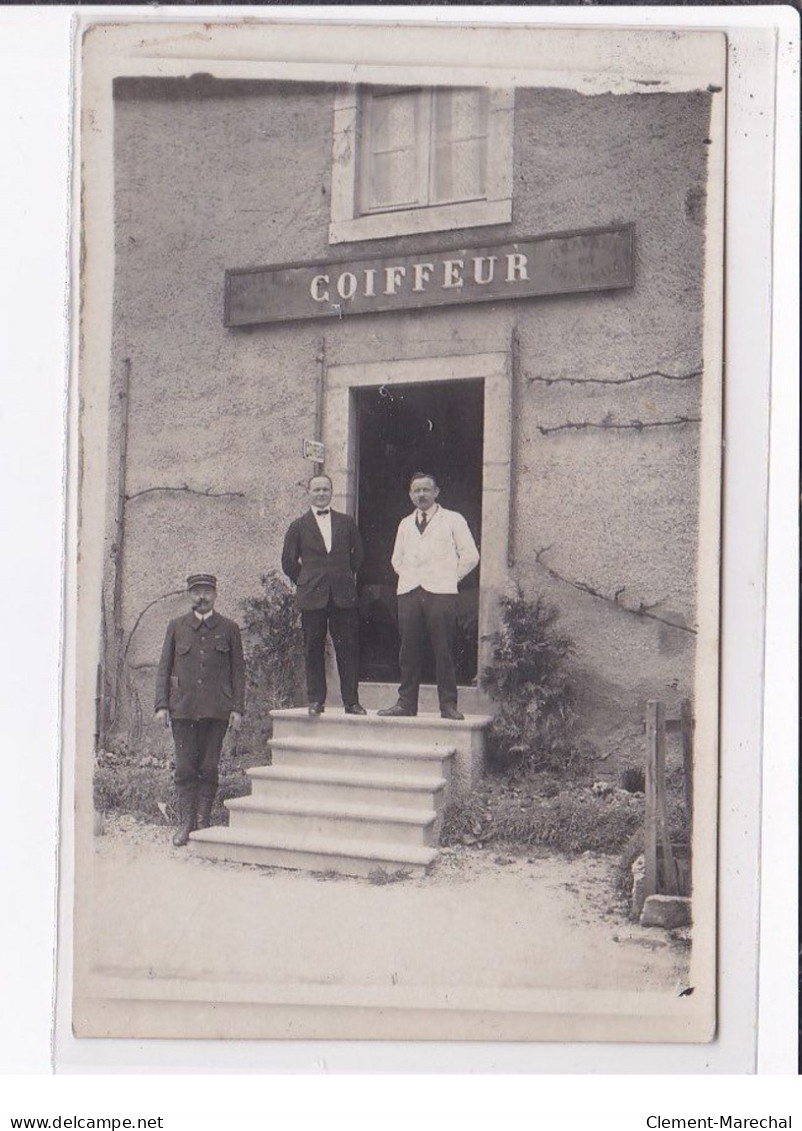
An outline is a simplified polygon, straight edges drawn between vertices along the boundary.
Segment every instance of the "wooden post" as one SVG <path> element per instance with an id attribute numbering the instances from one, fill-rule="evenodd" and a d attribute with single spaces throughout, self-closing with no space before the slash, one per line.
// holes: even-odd
<path id="1" fill-rule="evenodd" d="M 680 719 L 684 772 L 684 780 L 688 833 L 688 860 L 692 861 L 693 827 L 693 720 L 690 700 L 684 699 L 681 705 Z"/>
<path id="2" fill-rule="evenodd" d="M 655 768 L 658 834 L 662 850 L 662 876 L 658 876 L 658 889 L 668 894 L 677 894 L 679 887 L 677 870 L 670 838 L 667 805 L 667 794 L 665 764 L 665 720 L 662 702 L 658 704 L 655 752 Z"/>
<path id="3" fill-rule="evenodd" d="M 657 893 L 657 764 L 659 735 L 663 728 L 663 711 L 661 702 L 651 700 L 647 702 L 646 723 L 645 805 L 644 848 L 645 872 L 645 896 Z"/>

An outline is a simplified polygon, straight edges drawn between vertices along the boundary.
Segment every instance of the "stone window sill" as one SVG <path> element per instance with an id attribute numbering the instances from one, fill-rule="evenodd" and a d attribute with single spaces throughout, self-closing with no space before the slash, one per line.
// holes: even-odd
<path id="1" fill-rule="evenodd" d="M 512 198 L 488 201 L 484 200 L 381 213 L 373 213 L 349 219 L 332 220 L 329 227 L 329 243 L 335 244 L 391 237 L 496 225 L 510 223 L 512 218 Z"/>

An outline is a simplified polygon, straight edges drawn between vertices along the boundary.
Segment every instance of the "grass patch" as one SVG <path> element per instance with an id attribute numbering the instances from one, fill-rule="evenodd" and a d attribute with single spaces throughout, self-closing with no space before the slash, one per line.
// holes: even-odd
<path id="1" fill-rule="evenodd" d="M 117 812 L 128 814 L 153 822 L 175 822 L 176 816 L 172 758 L 149 755 L 138 755 L 128 752 L 103 752 L 97 755 L 93 781 L 94 806 L 97 813 Z M 221 768 L 219 787 L 212 813 L 213 824 L 227 824 L 227 811 L 223 804 L 225 799 L 250 794 L 250 781 L 243 765 L 233 766 L 229 764 Z"/>
<path id="2" fill-rule="evenodd" d="M 491 842 L 522 849 L 540 845 L 571 854 L 590 850 L 605 853 L 618 853 L 643 825 L 643 798 L 621 790 L 613 790 L 601 796 L 594 794 L 590 785 L 558 781 L 547 775 L 530 775 L 518 779 L 515 783 L 486 779 L 467 799 L 454 801 L 446 808 L 441 839 L 443 844 L 483 845 Z"/>

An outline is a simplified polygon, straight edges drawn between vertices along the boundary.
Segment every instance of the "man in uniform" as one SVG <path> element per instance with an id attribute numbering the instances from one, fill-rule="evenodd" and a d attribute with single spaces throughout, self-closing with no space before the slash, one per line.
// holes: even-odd
<path id="1" fill-rule="evenodd" d="M 209 827 L 212 807 L 218 786 L 218 765 L 224 737 L 229 726 L 236 731 L 240 727 L 244 708 L 245 672 L 239 625 L 214 611 L 218 581 L 210 574 L 195 574 L 187 578 L 187 591 L 192 608 L 190 612 L 171 621 L 167 629 L 157 675 L 155 717 L 172 730 L 175 746 L 175 782 L 178 800 L 179 825 L 172 842 L 178 848 L 186 845 L 193 829 Z"/>
<path id="2" fill-rule="evenodd" d="M 465 717 L 459 712 L 454 655 L 458 584 L 479 563 L 479 553 L 465 518 L 457 512 L 448 510 L 437 503 L 439 488 L 433 475 L 417 471 L 410 480 L 409 496 L 416 509 L 399 523 L 391 564 L 398 575 L 398 613 L 401 642 L 399 657 L 401 680 L 396 704 L 377 713 L 382 716 L 413 716 L 417 714 L 425 641 L 428 634 L 434 655 L 437 686 L 441 717 L 458 721 Z"/>
<path id="3" fill-rule="evenodd" d="M 327 631 L 331 633 L 337 663 L 342 699 L 346 714 L 366 715 L 358 699 L 358 602 L 355 576 L 362 564 L 364 553 L 360 535 L 353 517 L 331 509 L 332 483 L 328 475 L 315 475 L 308 482 L 309 510 L 291 524 L 285 537 L 282 556 L 282 570 L 297 585 L 296 602 L 301 614 L 304 643 L 306 676 L 310 715 L 318 716 L 324 711 L 327 693 L 325 666 L 325 642 Z"/>

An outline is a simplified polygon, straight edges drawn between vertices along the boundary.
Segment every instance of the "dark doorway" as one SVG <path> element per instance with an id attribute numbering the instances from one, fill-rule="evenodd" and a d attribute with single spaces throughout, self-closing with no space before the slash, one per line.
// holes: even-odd
<path id="1" fill-rule="evenodd" d="M 366 547 L 365 561 L 359 576 L 361 679 L 370 682 L 394 682 L 399 678 L 396 591 L 396 577 L 390 563 L 398 522 L 413 510 L 407 489 L 411 475 L 420 470 L 434 473 L 440 487 L 439 503 L 464 515 L 479 546 L 481 525 L 484 406 L 484 382 L 478 379 L 365 388 L 356 391 L 359 454 L 357 519 Z M 479 566 L 460 583 L 457 646 L 457 677 L 461 686 L 475 684 L 477 673 Z M 434 682 L 434 664 L 431 655 L 424 670 L 424 682 Z"/>

